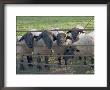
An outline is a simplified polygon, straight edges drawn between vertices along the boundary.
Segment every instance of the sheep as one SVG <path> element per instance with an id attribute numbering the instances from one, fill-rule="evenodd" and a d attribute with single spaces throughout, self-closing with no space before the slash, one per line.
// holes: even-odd
<path id="1" fill-rule="evenodd" d="M 94 51 L 94 47 L 92 46 L 78 46 L 77 45 L 94 45 L 94 31 L 92 32 L 87 34 L 83 33 L 82 33 L 78 35 L 79 39 L 73 42 L 70 38 L 68 39 L 69 38 L 65 39 L 65 42 L 64 40 L 63 45 L 58 45 L 58 44 L 57 40 L 53 41 L 52 49 L 54 50 L 55 54 L 60 53 L 60 55 L 64 55 L 65 49 L 68 45 L 72 46 L 76 45 L 78 49 L 79 50 L 81 51 L 78 53 L 80 56 L 85 55 L 93 55 Z M 19 50 L 19 54 L 20 52 L 24 53 L 26 51 L 27 53 L 28 49 L 29 49 L 29 53 L 32 54 L 32 51 L 33 51 L 35 55 L 38 53 L 40 53 L 42 55 L 49 55 L 51 54 L 51 50 L 46 47 L 45 43 L 41 37 L 41 40 L 40 38 L 37 42 L 36 39 L 34 40 L 33 45 L 34 45 L 33 50 L 31 50 L 25 45 L 25 47 L 16 46 L 18 47 L 17 49 L 17 53 Z M 60 31 L 56 30 L 58 31 L 50 31 L 56 36 L 59 34 L 63 34 L 65 38 L 67 36 L 64 31 Z M 33 36 L 38 36 L 43 32 L 32 32 Z M 25 43 L 23 40 L 21 43 Z M 61 47 L 61 46 L 65 46 L 66 47 Z M 60 64 L 61 64 L 60 60 L 59 63 Z M 66 62 L 65 64 L 67 64 Z"/>
<path id="2" fill-rule="evenodd" d="M 63 31 L 51 31 L 54 35 L 55 36 L 55 40 L 53 40 L 53 44 L 52 42 L 51 48 L 50 48 L 47 47 L 43 39 L 41 38 L 38 40 L 34 42 L 34 47 L 35 45 L 34 49 L 35 53 L 39 53 L 39 52 L 43 54 L 47 54 L 50 55 L 51 53 L 51 49 L 52 48 L 54 52 L 58 52 L 59 50 L 59 53 L 61 49 L 62 50 L 61 46 L 68 45 L 72 44 L 72 41 L 70 39 L 66 38 L 67 36 L 65 32 Z M 60 37 L 59 39 L 57 36 L 58 34 Z M 45 41 L 48 42 L 48 41 L 49 40 Z M 42 51 L 41 49 L 42 47 Z M 63 42 L 63 40 L 64 40 L 64 41 Z M 61 42 L 60 43 L 60 41 L 61 41 Z M 58 44 L 59 43 L 61 44 Z"/>
<path id="3" fill-rule="evenodd" d="M 73 55 L 71 56 L 63 56 L 64 62 L 65 60 L 65 65 L 67 65 L 67 61 L 72 58 L 74 58 L 75 54 L 75 52 L 79 52 L 79 51 L 76 46 L 69 46 L 71 47 L 64 48 L 64 52 L 63 55 Z"/>
<path id="4" fill-rule="evenodd" d="M 87 61 L 86 58 L 87 56 L 91 56 L 93 58 L 94 52 L 94 45 L 93 47 L 94 43 L 94 31 L 93 31 L 89 33 L 86 33 L 88 32 L 79 35 L 79 40 L 72 43 L 72 44 L 69 48 L 65 47 L 63 55 L 73 55 L 73 59 L 75 55 L 76 56 L 79 56 L 79 58 L 81 61 L 83 57 L 84 61 L 84 63 L 83 61 L 84 65 L 88 64 L 85 62 Z M 63 58 L 65 62 L 65 65 L 67 65 L 67 61 L 70 59 L 72 59 L 72 57 L 70 56 L 64 56 Z M 75 53 L 75 49 L 74 49 L 76 46 L 76 51 L 79 53 Z M 93 60 L 92 58 L 91 62 L 93 62 Z"/>
<path id="5" fill-rule="evenodd" d="M 80 26 L 81 27 L 77 26 L 73 28 L 66 33 L 69 34 L 70 32 L 70 35 L 72 42 L 73 43 L 79 40 L 79 35 L 83 33 L 85 33 L 84 28 Z"/>
<path id="6" fill-rule="evenodd" d="M 87 34 L 82 34 L 79 36 L 79 40 L 78 41 L 73 43 L 73 45 L 80 45 L 76 47 L 80 50 L 80 55 L 84 55 L 82 56 L 87 55 L 93 56 L 94 54 L 94 31 L 93 31 Z M 81 47 L 81 45 L 82 45 L 82 46 Z"/>
<path id="7" fill-rule="evenodd" d="M 32 43 L 33 47 L 33 48 L 27 45 L 26 44 L 25 40 L 23 40 L 22 36 L 17 36 L 17 45 L 18 43 L 17 48 L 17 54 L 21 54 L 20 58 L 21 57 L 22 60 L 22 55 L 25 54 L 30 54 L 28 55 L 33 54 L 37 55 L 39 53 L 42 55 L 46 54 L 46 55 L 50 55 L 51 53 L 50 49 L 46 48 L 45 42 L 44 42 L 42 38 L 40 40 L 36 41 L 36 39 L 33 39 L 33 45 Z M 57 53 L 57 52 L 62 53 L 64 52 L 64 48 L 58 46 L 57 41 L 53 41 L 53 45 L 52 46 L 53 50 Z M 52 34 L 53 32 L 56 37 L 57 35 L 58 34 L 62 34 L 66 35 L 64 31 L 52 31 Z M 31 32 L 31 34 L 33 37 L 38 36 L 43 32 Z M 48 61 L 45 56 L 46 65 Z M 30 32 L 27 32 L 29 33 L 24 35 L 30 35 Z M 69 43 L 65 42 L 64 41 L 65 45 L 66 45 Z M 35 57 L 34 60 L 32 61 L 35 61 Z M 66 40 L 69 41 L 69 39 Z M 48 56 L 46 57 L 50 58 Z M 32 40 L 31 38 L 30 40 Z"/>
<path id="8" fill-rule="evenodd" d="M 66 33 L 72 38 L 72 45 L 76 45 L 77 47 L 80 51 L 80 55 L 94 55 L 94 45 L 93 47 L 94 43 L 94 31 L 91 31 L 90 33 L 87 31 L 84 30 L 86 29 L 82 26 L 78 25 L 71 30 Z"/>
<path id="9" fill-rule="evenodd" d="M 26 45 L 24 40 L 20 42 L 18 41 L 20 40 L 22 36 L 17 36 L 16 43 L 16 50 L 17 60 L 22 60 L 23 59 L 23 55 L 26 54 L 30 54 L 28 55 L 32 54 L 32 50 L 33 52 L 32 48 L 28 48 L 28 46 Z"/>

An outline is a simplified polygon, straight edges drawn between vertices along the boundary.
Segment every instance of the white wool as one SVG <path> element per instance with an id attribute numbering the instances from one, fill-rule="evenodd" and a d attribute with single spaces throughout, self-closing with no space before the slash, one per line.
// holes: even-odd
<path id="1" fill-rule="evenodd" d="M 41 39 L 37 41 L 34 41 L 34 46 L 36 47 L 40 47 L 38 46 L 42 47 L 40 46 L 45 47 L 46 47 L 43 39 Z"/>
<path id="2" fill-rule="evenodd" d="M 94 37 L 95 35 L 94 36 L 94 31 L 91 32 L 87 35 Z"/>
<path id="3" fill-rule="evenodd" d="M 51 31 L 56 37 L 58 33 L 63 33 L 67 34 L 63 31 Z"/>
<path id="4" fill-rule="evenodd" d="M 94 36 L 93 32 L 91 32 L 87 34 L 80 34 L 79 36 L 79 40 L 73 44 L 84 45 L 94 45 Z"/>
<path id="5" fill-rule="evenodd" d="M 58 33 L 58 31 L 52 31 L 52 32 L 56 37 Z"/>
<path id="6" fill-rule="evenodd" d="M 72 34 L 70 33 L 68 33 L 68 36 L 72 37 Z"/>
<path id="7" fill-rule="evenodd" d="M 39 36 L 42 32 L 30 32 L 34 35 L 32 36 L 36 35 L 34 36 Z"/>
<path id="8" fill-rule="evenodd" d="M 85 36 L 87 34 L 85 33 L 81 33 L 79 36 L 79 38 L 81 38 Z"/>
<path id="9" fill-rule="evenodd" d="M 68 39 L 67 39 L 65 43 L 65 45 L 72 45 L 72 40 Z"/>
<path id="10" fill-rule="evenodd" d="M 80 51 L 80 55 L 94 55 L 94 46 L 90 46 L 93 45 L 94 45 L 94 36 L 93 32 L 91 32 L 87 34 L 82 34 L 79 36 L 79 40 L 72 45 L 90 45 L 88 46 L 77 46 L 77 47 Z"/>

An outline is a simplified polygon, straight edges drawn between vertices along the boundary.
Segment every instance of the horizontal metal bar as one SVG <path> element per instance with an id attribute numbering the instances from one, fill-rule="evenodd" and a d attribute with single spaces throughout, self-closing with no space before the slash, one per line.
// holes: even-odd
<path id="1" fill-rule="evenodd" d="M 74 65 L 70 64 L 66 65 L 60 64 L 62 65 L 55 64 L 51 64 L 39 63 L 40 64 L 34 63 L 25 63 L 27 64 L 38 65 L 42 65 L 55 66 L 94 66 L 94 64 L 82 65 Z M 17 64 L 24 64 L 25 62 L 20 63 L 22 62 L 17 62 Z"/>
<path id="2" fill-rule="evenodd" d="M 74 46 L 95 46 L 93 45 L 71 45 Z M 15 44 L 18 45 L 20 45 L 23 46 L 27 44 Z M 72 46 L 70 45 L 64 45 L 61 47 L 66 46 Z M 45 46 L 40 46 L 40 45 L 37 47 L 43 47 Z M 52 46 L 55 47 L 59 47 L 57 46 Z"/>
<path id="3" fill-rule="evenodd" d="M 45 30 L 40 30 L 32 31 L 20 30 L 15 31 L 18 32 L 41 32 Z M 54 30 L 48 30 L 51 31 L 68 31 L 73 29 L 57 29 L 59 30 L 56 29 Z M 86 31 L 91 30 L 95 30 L 93 29 L 85 29 L 85 31 L 88 30 Z"/>
<path id="4" fill-rule="evenodd" d="M 44 54 L 40 55 L 34 54 L 23 54 L 19 53 L 18 55 L 26 56 L 29 55 L 36 55 L 36 57 L 39 56 L 53 56 L 51 57 L 55 56 L 53 57 L 58 56 L 71 56 L 78 57 L 82 55 L 76 55 L 78 56 L 72 55 L 52 55 L 46 54 L 48 55 Z M 95 56 L 93 55 L 83 55 L 86 56 Z"/>

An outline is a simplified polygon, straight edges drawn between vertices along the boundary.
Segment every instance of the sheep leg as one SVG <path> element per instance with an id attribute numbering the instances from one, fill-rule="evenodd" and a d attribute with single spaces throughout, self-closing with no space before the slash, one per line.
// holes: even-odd
<path id="1" fill-rule="evenodd" d="M 67 59 L 65 59 L 65 65 L 67 65 Z"/>

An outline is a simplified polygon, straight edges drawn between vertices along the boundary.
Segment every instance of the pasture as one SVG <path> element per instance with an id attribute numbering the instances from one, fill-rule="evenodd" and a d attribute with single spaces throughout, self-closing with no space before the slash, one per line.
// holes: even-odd
<path id="1" fill-rule="evenodd" d="M 36 49 L 33 48 L 32 53 L 28 50 L 28 54 L 32 54 L 33 62 L 32 61 L 33 67 L 34 68 L 30 68 L 28 67 L 24 69 L 26 70 L 20 70 L 19 68 L 20 64 L 19 64 L 21 59 L 22 61 L 23 57 L 23 53 L 17 53 L 16 64 L 16 73 L 19 74 L 94 74 L 94 61 L 93 59 L 91 64 L 91 58 L 94 59 L 94 54 L 92 56 L 90 56 L 88 52 L 93 52 L 95 51 L 93 50 L 89 51 L 92 46 L 94 50 L 94 48 L 94 46 L 92 45 L 88 46 L 78 46 L 78 48 L 83 48 L 80 50 L 85 50 L 87 54 L 82 54 L 81 59 L 78 53 L 74 58 L 68 60 L 68 65 L 64 65 L 64 60 L 61 61 L 62 65 L 58 65 L 57 54 L 59 52 L 55 52 L 51 54 L 48 61 L 50 62 L 47 65 L 50 68 L 45 68 L 44 56 L 40 56 L 41 58 L 41 63 L 39 65 L 41 64 L 42 68 L 42 69 L 40 72 L 38 68 L 37 70 L 36 64 L 37 65 L 34 61 L 36 60 L 36 53 L 35 53 L 37 49 L 39 49 L 43 50 L 43 48 L 41 47 L 39 47 Z M 16 27 L 17 33 L 16 31 L 16 36 L 20 36 L 24 35 L 27 31 L 29 31 L 33 29 L 35 29 L 39 31 L 48 30 L 55 29 L 53 28 L 58 28 L 63 30 L 64 29 L 71 29 L 78 25 L 85 27 L 86 26 L 85 30 L 86 29 L 88 33 L 94 30 L 94 17 L 92 16 L 17 16 L 16 19 Z M 24 44 L 24 55 L 27 54 L 25 51 L 25 49 L 27 50 L 28 48 Z M 23 31 L 23 32 L 19 32 L 19 31 Z M 22 62 L 21 64 L 23 65 Z M 25 30 L 26 32 L 24 32 Z M 65 48 L 64 46 L 63 48 Z M 23 50 L 22 48 L 21 50 Z M 24 58 L 26 58 L 25 56 Z M 26 65 L 26 62 L 25 63 Z"/>
<path id="2" fill-rule="evenodd" d="M 76 25 L 80 25 L 84 27 L 87 25 L 88 26 L 84 29 L 90 30 L 88 29 L 94 29 L 94 17 L 92 16 L 17 16 L 16 19 L 16 30 L 27 31 L 32 30 L 30 29 L 35 29 L 43 31 L 42 30 L 57 28 L 64 29 L 70 29 L 76 26 Z M 27 32 L 17 32 L 17 35 L 22 35 Z M 89 25 L 88 23 L 89 21 Z"/>

